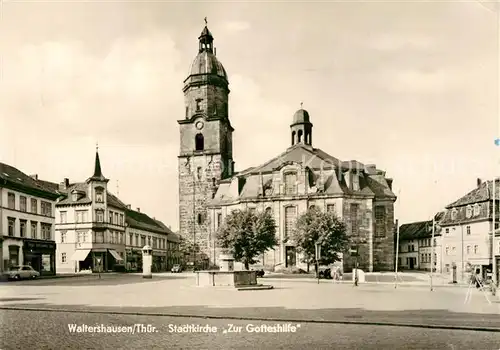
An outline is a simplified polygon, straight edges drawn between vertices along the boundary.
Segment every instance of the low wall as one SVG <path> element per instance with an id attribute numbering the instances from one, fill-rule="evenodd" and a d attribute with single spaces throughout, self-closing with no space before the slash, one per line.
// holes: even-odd
<path id="1" fill-rule="evenodd" d="M 236 287 L 240 286 L 257 285 L 256 271 L 196 271 L 197 279 L 197 286 L 232 286 Z"/>

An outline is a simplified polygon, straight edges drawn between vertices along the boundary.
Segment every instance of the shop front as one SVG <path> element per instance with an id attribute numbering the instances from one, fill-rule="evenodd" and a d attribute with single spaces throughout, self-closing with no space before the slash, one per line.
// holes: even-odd
<path id="1" fill-rule="evenodd" d="M 115 250 L 111 249 L 92 249 L 91 254 L 92 264 L 92 268 L 93 272 L 108 272 L 119 271 L 123 270 L 123 264 L 123 260 L 119 254 Z"/>
<path id="2" fill-rule="evenodd" d="M 25 239 L 23 247 L 24 265 L 29 265 L 31 266 L 42 275 L 56 275 L 55 261 L 56 251 L 56 246 L 55 242 L 51 242 L 40 240 Z"/>
<path id="3" fill-rule="evenodd" d="M 127 271 L 133 272 L 142 271 L 142 254 L 141 250 L 135 249 L 127 249 L 126 254 L 126 271 Z"/>
<path id="4" fill-rule="evenodd" d="M 20 260 L 20 246 L 16 244 L 12 244 L 8 245 L 8 256 L 5 262 L 5 266 L 7 270 L 8 269 L 14 266 L 16 266 L 20 265 L 21 261 Z"/>
<path id="5" fill-rule="evenodd" d="M 166 271 L 166 257 L 165 253 L 157 252 L 153 251 L 152 270 L 154 272 Z"/>

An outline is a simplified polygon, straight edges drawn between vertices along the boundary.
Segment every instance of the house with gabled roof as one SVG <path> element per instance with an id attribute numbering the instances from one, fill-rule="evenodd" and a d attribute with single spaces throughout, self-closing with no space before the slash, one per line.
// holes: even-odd
<path id="1" fill-rule="evenodd" d="M 499 228 L 499 208 L 500 182 L 497 178 L 495 186 L 492 181 L 483 181 L 478 179 L 475 188 L 446 207 L 446 212 L 441 223 L 443 230 L 443 261 L 445 273 L 451 273 L 455 270 L 456 278 L 466 280 L 471 266 L 476 267 L 485 276 L 488 271 L 492 272 L 494 262 L 500 268 L 500 237 L 493 238 L 493 198 L 495 198 L 495 229 Z M 492 194 L 495 188 L 495 195 Z"/>
<path id="2" fill-rule="evenodd" d="M 56 273 L 56 246 L 54 238 L 55 227 L 54 208 L 57 199 L 60 195 L 56 188 L 49 186 L 35 176 L 30 176 L 18 169 L 8 164 L 0 163 L 0 273 L 12 266 L 23 265 L 30 265 L 42 275 L 52 275 Z"/>
<path id="3" fill-rule="evenodd" d="M 402 270 L 419 270 L 430 271 L 433 265 L 435 272 L 442 272 L 442 234 L 440 224 L 445 212 L 440 212 L 435 215 L 434 220 L 421 221 L 403 224 L 399 227 L 398 268 Z M 433 235 L 433 228 L 434 230 L 434 238 Z"/>
<path id="4" fill-rule="evenodd" d="M 126 205 L 108 190 L 107 186 L 109 179 L 105 178 L 102 171 L 98 151 L 96 151 L 93 175 L 83 182 L 70 183 L 67 178 L 58 186 L 62 195 L 56 204 L 56 226 L 57 264 L 59 272 L 71 273 L 85 271 L 112 271 L 125 269 L 125 234 L 126 226 L 125 217 Z"/>

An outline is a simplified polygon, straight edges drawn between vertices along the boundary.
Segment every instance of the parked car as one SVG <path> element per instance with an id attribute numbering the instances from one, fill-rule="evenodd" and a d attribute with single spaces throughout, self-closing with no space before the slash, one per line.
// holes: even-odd
<path id="1" fill-rule="evenodd" d="M 9 269 L 6 273 L 8 278 L 13 280 L 28 279 L 35 279 L 39 277 L 40 273 L 32 268 L 31 266 L 26 265 L 22 265 L 20 266 L 14 266 Z"/>
<path id="2" fill-rule="evenodd" d="M 173 266 L 171 270 L 172 273 L 178 273 L 182 272 L 182 269 L 180 265 L 178 264 L 177 264 Z"/>

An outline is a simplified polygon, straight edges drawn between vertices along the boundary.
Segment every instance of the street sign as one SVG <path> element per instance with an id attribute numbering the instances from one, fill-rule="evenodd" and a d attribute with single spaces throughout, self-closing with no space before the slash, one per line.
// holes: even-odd
<path id="1" fill-rule="evenodd" d="M 351 247 L 350 251 L 350 255 L 353 256 L 357 256 L 358 252 L 358 251 L 357 247 Z"/>

